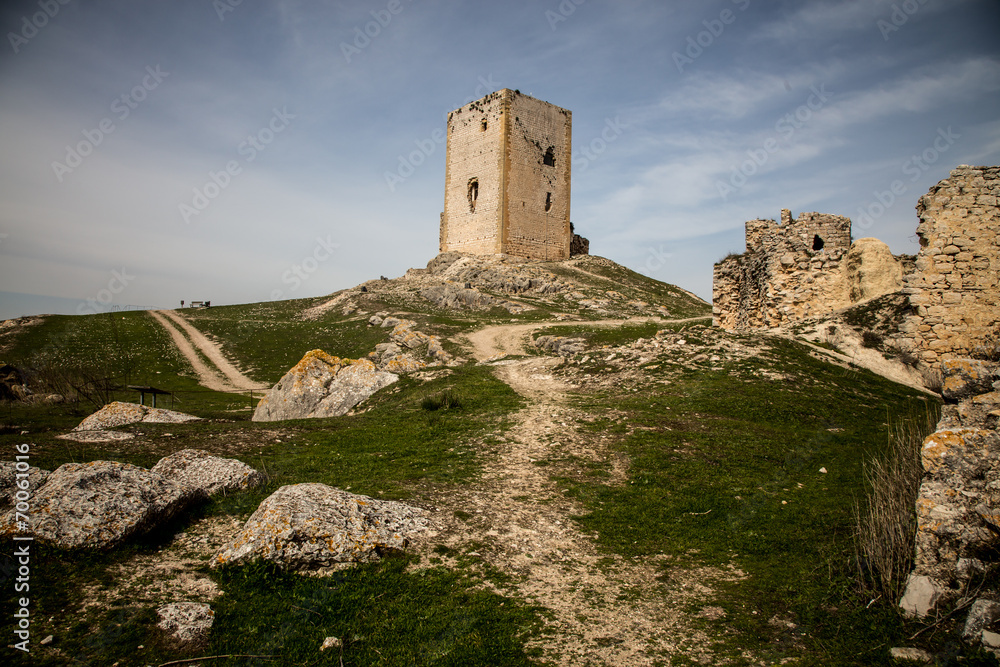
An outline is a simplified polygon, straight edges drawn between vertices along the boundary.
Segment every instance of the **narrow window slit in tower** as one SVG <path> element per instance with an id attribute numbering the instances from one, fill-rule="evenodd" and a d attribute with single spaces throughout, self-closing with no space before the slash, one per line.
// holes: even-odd
<path id="1" fill-rule="evenodd" d="M 468 181 L 468 197 L 470 212 L 474 213 L 478 196 L 479 185 L 478 182 L 478 178 L 474 177 Z"/>
<path id="2" fill-rule="evenodd" d="M 545 153 L 543 159 L 544 165 L 549 166 L 555 166 L 554 147 L 549 147 Z"/>
<path id="3" fill-rule="evenodd" d="M 484 118 L 481 122 L 481 131 L 486 131 L 488 127 L 488 123 L 487 119 Z"/>
<path id="4" fill-rule="evenodd" d="M 546 212 L 550 211 L 552 204 L 552 193 L 548 192 L 546 196 L 545 209 Z"/>

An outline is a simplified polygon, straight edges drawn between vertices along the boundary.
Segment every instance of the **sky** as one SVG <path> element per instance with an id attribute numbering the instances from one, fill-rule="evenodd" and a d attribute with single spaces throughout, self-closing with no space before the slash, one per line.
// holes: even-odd
<path id="1" fill-rule="evenodd" d="M 916 201 L 956 165 L 1000 165 L 1000 4 L 994 0 L 720 0 L 705 2 L 558 0 L 464 2 L 459 0 L 275 1 L 225 0 L 7 0 L 0 15 L 0 319 L 44 313 L 83 314 L 117 309 L 178 307 L 181 301 L 208 300 L 215 305 L 317 296 L 424 265 L 438 253 L 447 112 L 501 88 L 514 89 L 573 111 L 572 222 L 594 253 L 711 300 L 712 265 L 731 251 L 743 252 L 745 220 L 814 211 L 851 217 L 856 237 L 880 237 L 896 253 L 916 253 Z"/>

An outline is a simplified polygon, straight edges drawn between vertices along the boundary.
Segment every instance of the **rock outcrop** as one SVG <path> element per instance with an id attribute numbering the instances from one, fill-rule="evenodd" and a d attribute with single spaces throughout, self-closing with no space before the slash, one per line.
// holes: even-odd
<path id="1" fill-rule="evenodd" d="M 903 263 L 892 254 L 887 244 L 875 238 L 862 238 L 852 243 L 846 258 L 846 268 L 850 302 L 855 303 L 900 291 L 903 286 Z"/>
<path id="2" fill-rule="evenodd" d="M 73 431 L 98 431 L 135 423 L 181 423 L 200 420 L 198 417 L 175 411 L 149 407 L 142 405 L 115 401 L 108 404 L 86 418 L 76 427 Z"/>
<path id="3" fill-rule="evenodd" d="M 215 456 L 206 451 L 194 449 L 184 449 L 163 458 L 152 468 L 151 472 L 161 475 L 165 478 L 200 490 L 209 496 L 234 491 L 240 491 L 260 485 L 266 480 L 264 474 L 240 461 Z"/>
<path id="4" fill-rule="evenodd" d="M 286 373 L 258 404 L 252 417 L 252 421 L 270 421 L 341 416 L 379 390 L 397 381 L 399 376 L 388 372 L 380 371 L 368 359 L 352 360 L 332 356 L 320 350 L 312 350 L 306 354 L 298 364 Z"/>
<path id="5" fill-rule="evenodd" d="M 403 550 L 410 538 L 425 529 L 428 524 L 426 511 L 394 501 L 384 501 L 353 494 L 318 483 L 305 483 L 282 487 L 264 501 L 249 519 L 234 541 L 217 553 L 211 561 L 213 567 L 261 558 L 293 570 L 313 570 L 341 563 L 378 561 L 380 551 L 386 549 Z"/>
<path id="6" fill-rule="evenodd" d="M 1000 393 L 994 385 L 1000 386 L 1000 364 L 967 359 L 952 359 L 943 364 L 946 399 L 959 402 L 945 405 L 936 431 L 925 439 L 921 451 L 924 474 L 916 502 L 917 528 L 914 568 L 908 580 L 906 592 L 900 604 L 909 615 L 922 616 L 932 612 L 939 603 L 953 598 L 973 577 L 993 567 L 1000 534 L 1000 433 L 995 429 L 1000 412 Z"/>
<path id="7" fill-rule="evenodd" d="M 535 339 L 534 345 L 540 349 L 557 355 L 565 357 L 585 351 L 587 346 L 585 338 L 577 338 L 543 335 Z"/>
<path id="8" fill-rule="evenodd" d="M 193 504 L 206 498 L 203 491 L 173 481 L 143 468 L 113 461 L 95 461 L 88 463 L 67 463 L 52 472 L 32 498 L 30 533 L 40 540 L 62 548 L 109 548 L 171 519 Z M 0 520 L 0 535 L 24 534 L 23 526 L 19 526 L 14 511 L 9 511 Z"/>

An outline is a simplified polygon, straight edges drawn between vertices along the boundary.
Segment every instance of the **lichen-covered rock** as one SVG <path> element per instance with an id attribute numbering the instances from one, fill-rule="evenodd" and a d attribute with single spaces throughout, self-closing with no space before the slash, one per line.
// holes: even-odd
<path id="1" fill-rule="evenodd" d="M 35 493 L 31 503 L 29 532 L 38 539 L 62 548 L 109 548 L 171 519 L 188 507 L 206 497 L 203 491 L 171 480 L 143 468 L 113 461 L 96 461 L 88 463 L 67 463 L 55 470 Z M 25 534 L 13 511 L 8 511 L 0 520 L 0 535 Z"/>
<path id="2" fill-rule="evenodd" d="M 218 457 L 204 450 L 184 449 L 163 458 L 150 470 L 171 480 L 200 489 L 210 496 L 221 492 L 238 491 L 258 486 L 266 480 L 264 474 L 240 461 L 233 459 Z"/>
<path id="3" fill-rule="evenodd" d="M 30 466 L 25 462 L 1 461 L 0 466 L 0 510 L 15 504 L 16 494 L 19 490 L 26 491 L 33 497 L 35 492 L 45 481 L 51 473 L 34 466 Z"/>
<path id="4" fill-rule="evenodd" d="M 252 421 L 270 421 L 341 416 L 382 388 L 397 381 L 399 376 L 378 370 L 370 360 L 350 360 L 332 356 L 320 350 L 312 350 L 306 354 L 298 364 L 286 373 L 258 404 L 252 417 Z"/>
<path id="5" fill-rule="evenodd" d="M 426 511 L 394 501 L 384 501 L 353 494 L 318 483 L 305 483 L 282 487 L 264 501 L 249 519 L 234 541 L 219 551 L 210 561 L 213 567 L 261 558 L 289 569 L 315 570 L 338 563 L 378 561 L 380 549 L 404 549 L 413 535 L 426 529 L 428 524 Z"/>
<path id="6" fill-rule="evenodd" d="M 103 430 L 129 424 L 142 422 L 149 423 L 180 423 L 199 420 L 200 418 L 180 412 L 150 407 L 142 405 L 115 401 L 106 405 L 96 412 L 85 419 L 73 431 L 90 431 Z"/>
<path id="7" fill-rule="evenodd" d="M 202 643 L 208 639 L 209 633 L 214 622 L 215 613 L 208 604 L 191 602 L 178 602 L 166 605 L 156 610 L 159 618 L 157 626 L 181 642 L 196 644 Z"/>
<path id="8" fill-rule="evenodd" d="M 400 354 L 389 357 L 384 357 L 380 362 L 378 368 L 380 370 L 396 374 L 403 374 L 424 370 L 428 366 L 425 362 L 418 360 L 407 354 Z"/>
<path id="9" fill-rule="evenodd" d="M 416 322 L 409 320 L 401 320 L 395 326 L 390 335 L 390 341 L 398 346 L 409 349 L 413 349 L 427 344 L 430 337 L 415 329 Z"/>
<path id="10" fill-rule="evenodd" d="M 914 572 L 919 575 L 926 575 L 943 582 L 953 581 L 958 575 L 957 564 L 960 558 L 973 557 L 981 548 L 996 544 L 996 535 L 987 525 L 989 518 L 995 516 L 1000 508 L 1000 435 L 995 431 L 979 429 L 958 429 L 935 432 L 926 438 L 922 448 L 922 460 L 925 473 L 916 504 L 918 523 Z"/>
<path id="11" fill-rule="evenodd" d="M 1000 379 L 1000 364 L 973 359 L 959 358 L 945 359 L 942 363 L 943 384 L 941 393 L 945 399 L 956 401 L 973 396 L 990 392 L 993 388 L 993 383 Z"/>

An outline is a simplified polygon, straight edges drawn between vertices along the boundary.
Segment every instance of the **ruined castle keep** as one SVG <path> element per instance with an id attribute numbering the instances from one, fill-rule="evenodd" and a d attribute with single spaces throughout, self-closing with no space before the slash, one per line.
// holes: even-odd
<path id="1" fill-rule="evenodd" d="M 920 199 L 918 205 L 920 250 L 917 256 L 893 256 L 886 245 L 876 239 L 860 239 L 851 244 L 851 220 L 840 216 L 806 213 L 793 220 L 789 211 L 782 211 L 781 221 L 753 220 L 746 222 L 746 253 L 728 256 L 714 266 L 713 311 L 715 324 L 731 331 L 775 328 L 810 317 L 821 316 L 878 296 L 898 292 L 908 296 L 909 309 L 892 340 L 898 349 L 912 353 L 929 368 L 938 369 L 945 358 L 970 355 L 985 338 L 1000 335 L 1000 167 L 959 166 Z"/>
<path id="2" fill-rule="evenodd" d="M 912 313 L 900 326 L 900 347 L 908 347 L 930 366 L 938 366 L 941 360 L 949 356 L 967 356 L 982 341 L 1000 327 L 1000 206 L 1000 167 L 972 167 L 963 165 L 951 171 L 949 178 L 942 180 L 922 196 L 917 205 L 919 220 L 917 231 L 920 243 L 915 272 L 907 276 L 904 291 L 908 295 Z"/>
<path id="3" fill-rule="evenodd" d="M 568 259 L 571 252 L 570 203 L 571 151 L 571 112 L 548 103 L 508 89 L 503 89 L 451 112 L 448 117 L 445 198 L 440 227 L 440 252 L 455 251 L 482 255 L 507 254 L 531 259 L 548 260 Z"/>
<path id="4" fill-rule="evenodd" d="M 731 330 L 770 328 L 849 305 L 852 279 L 856 282 L 861 262 L 853 270 L 854 277 L 848 275 L 846 258 L 851 248 L 851 220 L 845 217 L 815 213 L 803 213 L 793 220 L 790 210 L 781 210 L 781 221 L 757 219 L 746 222 L 746 253 L 728 256 L 714 266 L 713 313 L 716 326 Z"/>

